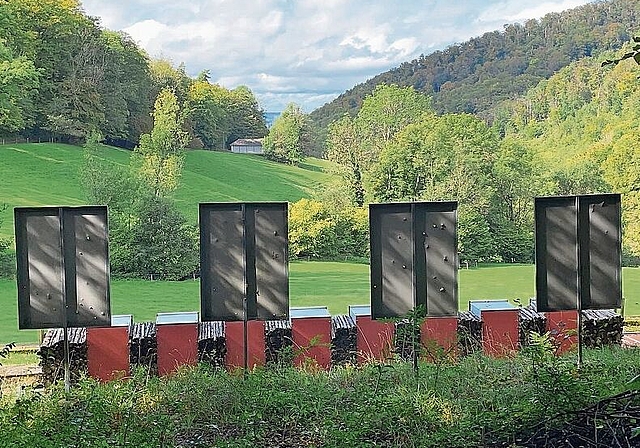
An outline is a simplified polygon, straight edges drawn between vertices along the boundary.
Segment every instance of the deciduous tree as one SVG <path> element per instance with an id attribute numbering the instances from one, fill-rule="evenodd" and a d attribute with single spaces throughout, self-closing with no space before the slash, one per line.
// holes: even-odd
<path id="1" fill-rule="evenodd" d="M 31 123 L 31 118 L 33 111 L 33 96 L 39 84 L 39 75 L 33 63 L 25 57 L 14 58 L 10 49 L 4 45 L 0 38 L 0 132 L 13 132 L 21 130 Z"/>
<path id="2" fill-rule="evenodd" d="M 137 173 L 149 186 L 155 197 L 164 196 L 176 189 L 181 175 L 184 157 L 184 149 L 187 143 L 188 136 L 182 129 L 183 118 L 176 97 L 170 89 L 166 88 L 161 90 L 155 103 L 153 116 L 154 120 L 154 127 L 150 134 L 142 134 L 139 146 L 135 149 L 133 160 Z"/>
<path id="3" fill-rule="evenodd" d="M 269 133 L 265 138 L 263 142 L 264 154 L 269 159 L 285 163 L 296 164 L 303 161 L 311 141 L 311 125 L 307 117 L 302 111 L 299 106 L 294 103 L 290 103 L 275 121 Z"/>

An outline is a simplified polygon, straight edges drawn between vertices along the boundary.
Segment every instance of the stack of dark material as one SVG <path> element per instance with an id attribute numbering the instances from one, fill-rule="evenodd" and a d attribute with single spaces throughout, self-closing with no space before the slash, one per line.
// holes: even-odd
<path id="1" fill-rule="evenodd" d="M 530 345 L 530 336 L 531 332 L 539 334 L 544 334 L 546 331 L 547 320 L 545 315 L 536 311 L 535 303 L 532 303 L 526 307 L 521 307 L 519 310 L 519 343 L 520 347 L 524 347 Z"/>
<path id="2" fill-rule="evenodd" d="M 593 348 L 621 344 L 624 324 L 624 320 L 622 316 L 618 314 L 613 310 L 582 310 L 582 316 L 583 320 L 582 325 L 582 339 L 585 347 Z"/>
<path id="3" fill-rule="evenodd" d="M 288 365 L 292 363 L 293 359 L 291 348 L 293 344 L 291 322 L 288 320 L 278 320 L 276 321 L 265 321 L 265 358 L 267 364 Z"/>
<path id="4" fill-rule="evenodd" d="M 539 448 L 594 447 L 638 448 L 639 444 L 637 438 L 637 423 L 640 419 L 640 391 L 627 391 L 611 397 L 604 399 L 597 403 L 581 410 L 576 410 L 548 418 L 543 419 L 540 423 L 522 433 L 510 436 L 508 441 L 484 442 L 483 447 L 506 448 L 517 446 L 524 448 Z M 491 439 L 493 435 L 487 434 L 486 439 Z"/>
<path id="5" fill-rule="evenodd" d="M 414 347 L 420 347 L 421 339 L 420 326 L 412 324 L 412 322 L 408 319 L 399 320 L 395 325 L 394 348 L 395 354 L 401 359 L 405 361 L 410 361 L 413 359 Z"/>
<path id="6" fill-rule="evenodd" d="M 226 343 L 224 329 L 224 322 L 217 321 L 211 322 L 199 322 L 198 347 L 198 358 L 199 362 L 204 362 L 216 368 L 223 368 L 225 364 L 226 348 Z"/>
<path id="7" fill-rule="evenodd" d="M 458 332 L 458 344 L 461 355 L 467 355 L 481 350 L 482 346 L 482 323 L 481 319 L 470 311 L 463 311 L 458 313 Z"/>
<path id="8" fill-rule="evenodd" d="M 149 368 L 151 373 L 157 373 L 157 351 L 156 324 L 153 322 L 140 322 L 133 325 L 130 331 L 130 362 L 132 366 L 140 366 Z"/>
<path id="9" fill-rule="evenodd" d="M 355 364 L 357 360 L 357 332 L 354 320 L 351 316 L 345 315 L 337 315 L 331 317 L 331 355 L 332 365 L 336 365 Z"/>
<path id="10" fill-rule="evenodd" d="M 51 384 L 56 381 L 64 379 L 64 334 L 63 329 L 49 329 L 46 333 L 40 348 L 37 354 L 40 358 L 40 365 L 42 368 L 42 379 L 45 384 Z M 86 328 L 69 328 L 68 331 L 70 362 L 70 378 L 72 382 L 76 382 L 82 374 L 87 372 L 87 347 Z"/>

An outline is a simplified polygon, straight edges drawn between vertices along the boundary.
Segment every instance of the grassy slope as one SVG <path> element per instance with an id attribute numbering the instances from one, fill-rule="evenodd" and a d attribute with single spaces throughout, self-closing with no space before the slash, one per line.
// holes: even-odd
<path id="1" fill-rule="evenodd" d="M 260 156 L 207 151 L 189 151 L 187 154 L 182 183 L 175 195 L 178 206 L 193 223 L 197 221 L 197 203 L 202 202 L 231 201 L 296 201 L 304 197 L 310 197 L 314 190 L 330 176 L 322 171 L 329 162 L 311 158 L 300 167 L 289 166 L 268 161 Z M 0 216 L 4 224 L 0 229 L 0 237 L 12 237 L 13 206 L 77 205 L 87 202 L 79 181 L 79 173 L 83 158 L 81 148 L 67 145 L 43 143 L 39 144 L 21 144 L 0 146 L 0 204 L 4 203 L 9 206 Z M 105 147 L 104 157 L 112 162 L 127 165 L 130 151 Z"/>
<path id="2" fill-rule="evenodd" d="M 332 314 L 346 313 L 349 305 L 369 303 L 369 266 L 363 264 L 324 262 L 292 262 L 290 268 L 290 300 L 292 306 L 327 305 Z M 156 312 L 199 310 L 199 282 L 190 281 L 180 282 L 156 282 L 133 280 L 131 281 L 112 281 L 112 313 L 117 314 L 133 314 L 136 321 L 154 320 Z M 525 304 L 534 293 L 534 267 L 530 265 L 499 265 L 460 271 L 460 309 L 467 309 L 469 299 L 523 299 Z M 0 280 L 0 343 L 14 340 L 20 342 L 34 342 L 38 339 L 35 331 L 17 331 L 16 294 L 16 281 Z M 623 272 L 624 294 L 627 299 L 626 315 L 640 315 L 640 268 L 625 268 Z"/>

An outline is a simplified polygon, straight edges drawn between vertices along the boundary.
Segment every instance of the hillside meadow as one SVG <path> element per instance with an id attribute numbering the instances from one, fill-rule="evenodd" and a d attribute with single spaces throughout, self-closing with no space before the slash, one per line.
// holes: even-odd
<path id="1" fill-rule="evenodd" d="M 235 154 L 228 152 L 196 150 L 186 152 L 186 158 L 180 186 L 175 193 L 176 204 L 192 223 L 197 223 L 198 202 L 258 201 L 285 201 L 294 202 L 304 197 L 309 197 L 332 177 L 324 171 L 331 163 L 320 159 L 309 158 L 298 167 L 269 161 L 258 155 Z M 76 146 L 46 143 L 10 144 L 0 146 L 0 204 L 7 204 L 7 209 L 0 213 L 0 237 L 13 237 L 13 207 L 21 206 L 72 205 L 85 205 L 87 201 L 80 182 L 80 172 L 83 161 L 83 149 Z M 101 155 L 104 159 L 120 165 L 128 165 L 130 151 L 105 146 Z"/>
<path id="2" fill-rule="evenodd" d="M 331 314 L 347 314 L 349 305 L 369 304 L 369 266 L 365 264 L 338 262 L 315 262 L 295 261 L 290 264 L 290 306 L 327 306 Z M 113 280 L 111 284 L 112 314 L 132 314 L 135 321 L 153 321 L 157 312 L 188 311 L 199 310 L 199 281 L 168 282 L 141 280 Z M 507 299 L 516 304 L 520 301 L 525 305 L 534 294 L 535 267 L 531 265 L 488 265 L 459 271 L 460 309 L 468 309 L 468 301 L 474 299 Z M 0 284 L 0 343 L 14 341 L 21 343 L 37 343 L 37 331 L 17 331 L 17 291 L 15 281 L 1 279 Z M 640 268 L 623 268 L 623 292 L 626 298 L 625 316 L 640 315 Z"/>

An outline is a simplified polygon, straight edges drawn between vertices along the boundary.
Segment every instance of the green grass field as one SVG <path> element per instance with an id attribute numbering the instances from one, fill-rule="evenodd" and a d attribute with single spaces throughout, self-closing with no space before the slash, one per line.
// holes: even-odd
<path id="1" fill-rule="evenodd" d="M 369 304 L 369 266 L 364 264 L 329 262 L 292 262 L 290 266 L 290 306 L 307 306 L 322 305 L 327 306 L 332 314 L 346 313 L 349 305 Z M 199 310 L 199 281 L 169 282 L 156 282 L 137 280 L 114 280 L 111 286 L 112 314 L 133 314 L 135 321 L 154 320 L 157 312 L 186 311 Z M 534 265 L 499 265 L 459 270 L 460 308 L 467 309 L 469 299 L 522 299 L 525 305 L 534 294 Z M 37 342 L 37 331 L 17 331 L 17 295 L 15 281 L 0 280 L 0 343 L 12 341 L 23 343 Z M 623 291 L 626 298 L 626 315 L 640 315 L 640 268 L 624 268 L 623 273 Z"/>
<path id="2" fill-rule="evenodd" d="M 237 201 L 296 201 L 304 197 L 308 197 L 330 178 L 324 171 L 330 163 L 321 159 L 309 158 L 300 166 L 292 166 L 268 161 L 261 156 L 197 150 L 187 152 L 181 185 L 175 193 L 176 204 L 191 222 L 197 223 L 198 202 Z M 4 212 L 0 212 L 0 237 L 13 237 L 13 207 L 21 206 L 72 205 L 86 204 L 86 199 L 78 178 L 83 159 L 81 147 L 59 144 L 20 144 L 0 146 L 0 203 L 8 206 Z M 132 152 L 104 146 L 103 158 L 125 166 Z"/>

